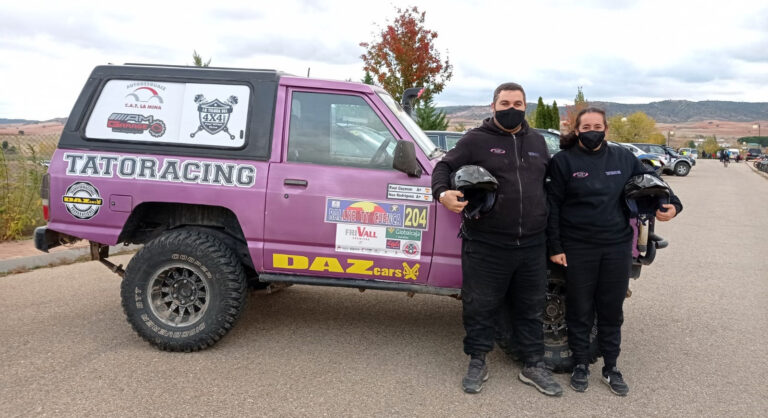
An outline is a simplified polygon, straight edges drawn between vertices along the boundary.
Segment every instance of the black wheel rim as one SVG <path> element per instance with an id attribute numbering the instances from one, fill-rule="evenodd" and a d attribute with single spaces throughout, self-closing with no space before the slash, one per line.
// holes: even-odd
<path id="1" fill-rule="evenodd" d="M 208 308 L 210 301 L 210 283 L 204 274 L 194 266 L 186 264 L 175 263 L 161 267 L 148 283 L 147 292 L 149 305 L 154 316 L 164 324 L 174 327 L 184 327 L 192 325 L 201 320 Z"/>
<path id="2" fill-rule="evenodd" d="M 550 278 L 548 284 L 545 307 L 542 317 L 545 338 L 555 341 L 567 338 L 567 328 L 565 320 L 565 281 L 561 279 L 556 279 Z"/>

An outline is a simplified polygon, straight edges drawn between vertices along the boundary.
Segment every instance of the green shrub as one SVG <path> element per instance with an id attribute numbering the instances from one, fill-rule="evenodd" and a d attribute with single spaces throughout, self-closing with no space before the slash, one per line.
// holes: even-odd
<path id="1" fill-rule="evenodd" d="M 42 162 L 50 159 L 50 145 L 45 143 L 35 143 L 26 141 L 0 149 L 0 241 L 18 239 L 31 235 L 35 227 L 45 224 L 41 207 L 40 188 L 42 177 L 48 169 Z M 40 149 L 45 149 L 45 155 L 40 154 Z"/>

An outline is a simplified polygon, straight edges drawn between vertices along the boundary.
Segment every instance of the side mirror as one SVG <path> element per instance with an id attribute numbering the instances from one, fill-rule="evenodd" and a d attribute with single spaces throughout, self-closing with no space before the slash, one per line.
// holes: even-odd
<path id="1" fill-rule="evenodd" d="M 405 112 L 411 117 L 413 106 L 413 101 L 420 97 L 424 91 L 424 87 L 413 87 L 405 90 L 402 97 L 401 104 Z"/>
<path id="2" fill-rule="evenodd" d="M 393 167 L 394 169 L 405 173 L 410 177 L 421 177 L 423 171 L 417 159 L 414 144 L 405 140 L 401 140 L 397 142 L 394 152 Z"/>

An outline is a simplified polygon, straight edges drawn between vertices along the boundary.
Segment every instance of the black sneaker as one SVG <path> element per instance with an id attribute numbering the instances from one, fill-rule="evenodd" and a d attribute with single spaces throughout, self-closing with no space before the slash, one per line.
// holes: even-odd
<path id="1" fill-rule="evenodd" d="M 525 366 L 519 374 L 518 376 L 521 381 L 529 385 L 533 386 L 542 393 L 549 396 L 561 396 L 563 392 L 561 387 L 554 379 L 550 370 L 546 368 L 543 362 L 539 362 L 534 366 Z"/>
<path id="2" fill-rule="evenodd" d="M 613 393 L 619 396 L 626 396 L 629 391 L 629 387 L 624 381 L 622 375 L 615 366 L 609 370 L 603 369 L 602 376 L 603 376 L 602 381 L 607 385 L 608 385 Z"/>
<path id="3" fill-rule="evenodd" d="M 578 392 L 586 392 L 588 389 L 588 380 L 590 373 L 587 365 L 583 364 L 579 364 L 574 367 L 570 381 L 570 385 L 572 389 Z"/>
<path id="4" fill-rule="evenodd" d="M 462 384 L 463 390 L 467 393 L 475 394 L 480 392 L 484 382 L 488 380 L 489 374 L 485 360 L 481 358 L 471 358 L 466 376 L 462 380 Z"/>

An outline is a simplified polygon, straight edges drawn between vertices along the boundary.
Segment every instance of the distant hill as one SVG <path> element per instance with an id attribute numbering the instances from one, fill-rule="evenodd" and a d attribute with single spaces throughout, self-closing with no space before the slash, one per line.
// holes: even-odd
<path id="1" fill-rule="evenodd" d="M 746 122 L 768 119 L 768 103 L 762 102 L 758 103 L 723 101 L 702 101 L 696 102 L 684 100 L 667 100 L 645 104 L 629 104 L 594 101 L 589 104 L 605 109 L 609 116 L 620 114 L 626 115 L 640 111 L 645 113 L 660 123 L 680 123 L 696 121 L 711 120 Z M 480 120 L 489 116 L 491 108 L 487 105 L 481 106 L 448 106 L 439 108 L 447 113 L 448 119 L 453 118 L 463 120 Z M 528 111 L 532 113 L 537 107 L 536 103 L 528 103 Z M 566 113 L 565 106 L 560 106 L 559 110 L 561 117 L 565 117 Z"/>
<path id="2" fill-rule="evenodd" d="M 65 124 L 68 118 L 55 118 L 43 121 L 36 120 L 16 119 L 12 119 L 0 118 L 0 124 L 23 124 L 27 125 L 27 124 L 50 123 L 58 123 Z"/>

